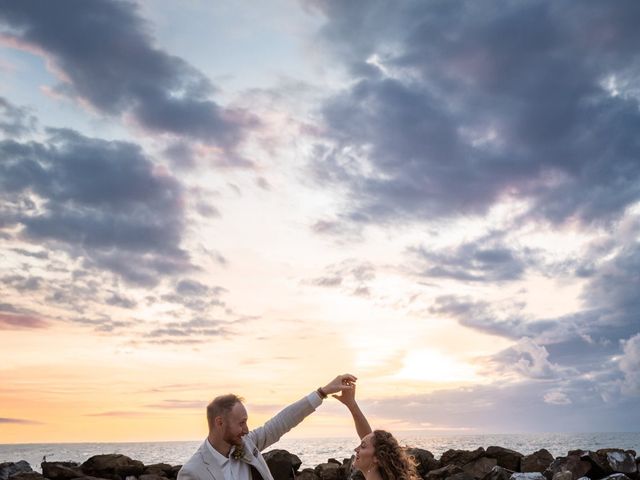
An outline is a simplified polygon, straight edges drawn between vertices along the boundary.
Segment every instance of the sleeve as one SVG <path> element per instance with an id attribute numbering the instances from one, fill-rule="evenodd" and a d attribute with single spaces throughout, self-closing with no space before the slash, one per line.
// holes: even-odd
<path id="1" fill-rule="evenodd" d="M 314 391 L 296 402 L 286 407 L 262 426 L 248 433 L 248 438 L 255 444 L 259 451 L 261 451 L 279 440 L 282 436 L 301 422 L 302 420 L 315 411 L 315 409 L 323 402 L 318 393 Z M 178 479 L 181 480 L 191 480 L 189 479 Z"/>

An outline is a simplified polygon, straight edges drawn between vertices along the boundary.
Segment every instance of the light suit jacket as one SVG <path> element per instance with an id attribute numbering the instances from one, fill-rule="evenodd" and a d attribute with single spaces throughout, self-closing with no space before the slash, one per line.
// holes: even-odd
<path id="1" fill-rule="evenodd" d="M 284 434 L 297 425 L 307 416 L 315 411 L 315 406 L 305 397 L 288 406 L 267 422 L 263 426 L 251 431 L 243 437 L 244 451 L 244 456 L 242 460 L 254 466 L 261 475 L 264 480 L 274 480 L 265 461 L 260 452 L 280 439 Z M 203 443 L 193 456 L 185 463 L 178 473 L 177 480 L 224 480 L 224 476 L 221 468 L 206 445 L 207 439 Z"/>

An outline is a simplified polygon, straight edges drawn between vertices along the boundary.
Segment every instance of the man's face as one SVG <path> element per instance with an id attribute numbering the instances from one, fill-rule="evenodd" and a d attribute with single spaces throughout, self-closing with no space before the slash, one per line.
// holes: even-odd
<path id="1" fill-rule="evenodd" d="M 239 446 L 242 442 L 242 436 L 248 433 L 248 427 L 247 423 L 248 417 L 246 409 L 242 403 L 237 402 L 228 414 L 222 417 L 222 439 L 229 444 Z"/>

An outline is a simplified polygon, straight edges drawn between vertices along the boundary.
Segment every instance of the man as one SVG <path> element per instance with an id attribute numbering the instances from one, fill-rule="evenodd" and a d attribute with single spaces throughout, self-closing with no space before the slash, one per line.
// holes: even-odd
<path id="1" fill-rule="evenodd" d="M 338 376 L 327 384 L 285 408 L 261 427 L 249 432 L 247 425 L 248 415 L 240 397 L 232 394 L 217 397 L 207 406 L 207 418 L 209 429 L 208 437 L 196 452 L 184 465 L 179 472 L 176 480 L 261 480 L 274 480 L 263 457 L 260 452 L 277 441 L 287 432 L 298 424 L 316 409 L 328 395 L 354 388 L 356 377 L 348 374 Z"/>

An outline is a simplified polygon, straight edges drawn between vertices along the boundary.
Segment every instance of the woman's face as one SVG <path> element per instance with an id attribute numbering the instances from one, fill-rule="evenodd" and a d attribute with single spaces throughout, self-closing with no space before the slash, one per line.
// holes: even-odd
<path id="1" fill-rule="evenodd" d="M 356 453 L 353 466 L 364 473 L 365 473 L 377 464 L 377 460 L 375 456 L 375 449 L 373 443 L 374 438 L 373 433 L 371 433 L 362 438 L 360 445 L 354 449 Z"/>

